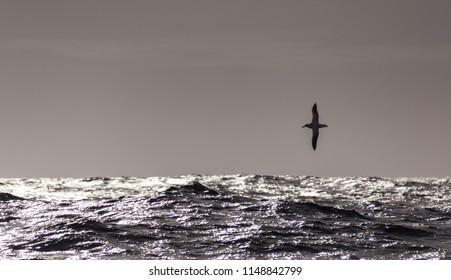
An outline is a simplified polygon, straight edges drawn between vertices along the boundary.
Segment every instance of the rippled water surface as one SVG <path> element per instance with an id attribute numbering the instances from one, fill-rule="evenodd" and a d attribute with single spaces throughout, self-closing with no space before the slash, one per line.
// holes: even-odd
<path id="1" fill-rule="evenodd" d="M 71 179 L 67 178 L 13 179 L 0 179 L 0 258 L 5 259 L 297 259 L 451 259 L 451 182 L 449 178 L 334 178 L 246 175 L 213 176 L 201 175 L 190 175 L 178 177 L 161 177 L 139 178 L 132 177 Z"/>

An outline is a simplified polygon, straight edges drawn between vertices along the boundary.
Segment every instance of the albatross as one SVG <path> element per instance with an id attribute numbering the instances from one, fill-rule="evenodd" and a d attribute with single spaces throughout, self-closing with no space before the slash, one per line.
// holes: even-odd
<path id="1" fill-rule="evenodd" d="M 320 124 L 319 121 L 319 115 L 317 109 L 317 105 L 316 102 L 313 106 L 312 111 L 313 115 L 312 122 L 308 124 L 306 124 L 302 127 L 307 127 L 311 129 L 313 134 L 312 137 L 312 144 L 313 150 L 316 150 L 317 142 L 319 134 L 319 128 L 328 127 L 326 124 Z"/>

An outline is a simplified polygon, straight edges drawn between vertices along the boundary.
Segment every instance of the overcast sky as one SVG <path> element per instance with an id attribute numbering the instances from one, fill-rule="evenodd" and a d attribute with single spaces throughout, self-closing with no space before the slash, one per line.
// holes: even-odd
<path id="1" fill-rule="evenodd" d="M 51 0 L 0 0 L 0 177 L 166 176 L 195 173 L 218 174 L 252 173 L 327 176 L 372 176 L 391 177 L 450 176 L 451 160 L 451 1 L 365 1 L 213 0 L 195 1 L 149 0 L 79 0 L 75 1 Z M 311 130 L 300 127 L 311 120 L 311 106 L 317 102 L 321 121 L 330 127 L 321 129 L 317 151 L 312 151 Z"/>

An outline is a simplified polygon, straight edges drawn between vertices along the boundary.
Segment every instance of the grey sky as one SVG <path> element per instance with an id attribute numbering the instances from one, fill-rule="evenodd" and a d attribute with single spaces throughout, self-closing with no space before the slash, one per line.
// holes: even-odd
<path id="1" fill-rule="evenodd" d="M 0 0 L 0 125 L 2 133 L 0 149 L 0 177 L 35 177 L 134 176 L 178 175 L 192 173 L 224 174 L 243 173 L 331 176 L 450 176 L 451 150 L 450 106 L 451 102 L 451 1 L 317 1 L 273 1 L 257 0 L 189 1 L 153 0 L 33 1 Z M 300 126 L 311 121 L 311 106 L 317 102 L 321 120 L 330 126 L 321 130 L 316 152 L 311 149 L 311 131 Z"/>

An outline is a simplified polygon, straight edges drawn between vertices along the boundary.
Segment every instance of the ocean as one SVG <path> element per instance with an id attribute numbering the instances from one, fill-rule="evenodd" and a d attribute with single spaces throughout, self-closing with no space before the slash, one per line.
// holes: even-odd
<path id="1" fill-rule="evenodd" d="M 117 259 L 121 260 L 148 259 L 304 259 L 451 259 L 451 178 L 389 178 L 367 177 L 331 178 L 306 176 L 228 175 L 192 175 L 174 177 L 121 177 L 0 179 L 0 259 Z"/>

